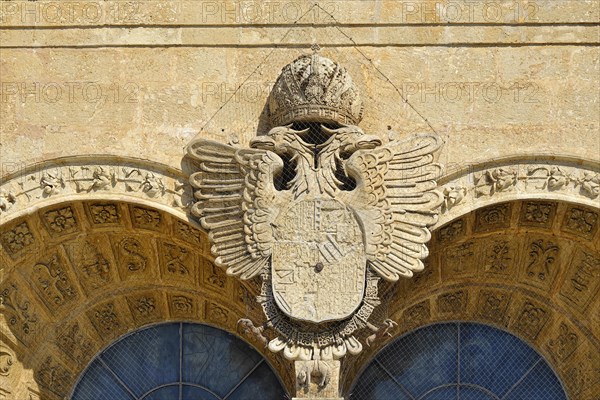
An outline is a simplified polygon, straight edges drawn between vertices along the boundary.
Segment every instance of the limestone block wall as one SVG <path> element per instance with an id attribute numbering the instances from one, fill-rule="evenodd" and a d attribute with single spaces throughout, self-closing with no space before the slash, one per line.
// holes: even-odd
<path id="1" fill-rule="evenodd" d="M 67 156 L 97 154 L 143 158 L 180 169 L 184 145 L 196 134 L 243 142 L 268 128 L 260 116 L 272 84 L 285 64 L 319 43 L 322 54 L 339 62 L 348 69 L 365 97 L 365 118 L 361 125 L 365 131 L 386 137 L 435 130 L 447 140 L 441 159 L 449 165 L 486 161 L 517 154 L 545 154 L 597 160 L 600 151 L 598 103 L 599 71 L 598 29 L 599 5 L 595 0 L 507 0 L 462 2 L 458 1 L 317 1 L 287 0 L 263 2 L 241 1 L 193 0 L 187 1 L 85 1 L 77 3 L 44 1 L 2 1 L 0 13 L 2 173 L 40 161 Z"/>

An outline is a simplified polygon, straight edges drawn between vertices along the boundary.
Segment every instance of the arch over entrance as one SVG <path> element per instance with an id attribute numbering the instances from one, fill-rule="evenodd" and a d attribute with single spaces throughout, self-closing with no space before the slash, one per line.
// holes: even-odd
<path id="1" fill-rule="evenodd" d="M 240 282 L 229 277 L 212 263 L 205 233 L 172 214 L 146 204 L 101 198 L 96 200 L 64 202 L 35 209 L 28 214 L 4 224 L 0 239 L 0 263 L 3 272 L 0 281 L 0 373 L 0 399 L 59 400 L 69 395 L 78 376 L 99 351 L 125 335 L 147 326 L 173 321 L 183 321 L 207 324 L 247 339 L 271 364 L 288 389 L 292 387 L 291 372 L 282 356 L 269 352 L 236 321 L 247 317 L 260 324 L 260 311 L 254 305 L 259 288 L 254 281 Z"/>
<path id="2" fill-rule="evenodd" d="M 488 324 L 509 332 L 523 340 L 546 359 L 563 382 L 570 399 L 596 399 L 600 393 L 600 296 L 600 281 L 596 271 L 600 271 L 600 215 L 597 208 L 547 199 L 530 199 L 494 204 L 477 209 L 434 230 L 426 267 L 423 272 L 390 288 L 380 287 L 384 298 L 389 298 L 381 310 L 381 319 L 389 318 L 399 323 L 392 335 L 400 337 L 420 327 L 438 323 L 460 321 Z M 345 360 L 342 373 L 345 394 L 349 393 L 356 376 L 393 337 L 384 337 L 355 357 Z"/>
<path id="3" fill-rule="evenodd" d="M 172 400 L 183 399 L 224 400 L 245 399 L 258 397 L 271 399 L 284 398 L 285 391 L 276 374 L 258 352 L 241 340 L 222 330 L 206 325 L 180 322 L 162 324 L 141 329 L 118 340 L 96 356 L 80 377 L 72 394 L 71 400 Z"/>
<path id="4" fill-rule="evenodd" d="M 357 379 L 351 392 L 350 399 L 373 400 L 381 399 L 416 400 L 484 400 L 503 400 L 518 399 L 541 400 L 567 400 L 566 394 L 559 379 L 544 358 L 525 342 L 513 335 L 497 328 L 482 324 L 457 322 L 436 324 L 417 329 L 395 340 L 378 353 Z"/>

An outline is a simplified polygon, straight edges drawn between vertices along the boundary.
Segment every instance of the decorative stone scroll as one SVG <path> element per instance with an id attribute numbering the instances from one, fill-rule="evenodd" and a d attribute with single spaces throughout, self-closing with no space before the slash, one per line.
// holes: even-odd
<path id="1" fill-rule="evenodd" d="M 114 199 L 122 198 L 144 202 L 152 205 L 171 209 L 184 219 L 191 203 L 191 193 L 183 173 L 166 167 L 135 159 L 117 160 L 106 157 L 74 157 L 21 168 L 16 172 L 4 178 L 0 188 L 0 225 L 20 216 L 33 205 L 42 206 L 74 198 L 79 200 L 96 199 L 103 197 Z M 52 223 L 50 214 L 47 221 L 57 234 L 67 233 L 74 222 L 61 213 L 61 220 L 64 225 Z M 99 209 L 97 223 L 115 222 L 118 216 L 110 214 L 111 210 L 106 209 L 103 214 Z M 63 214 L 69 211 L 64 209 Z"/>
<path id="2" fill-rule="evenodd" d="M 209 234 L 216 265 L 243 280 L 260 277 L 263 285 L 258 300 L 266 317 L 265 325 L 257 327 L 249 320 L 240 320 L 242 330 L 262 341 L 264 328 L 274 329 L 277 337 L 267 342 L 268 349 L 296 362 L 298 398 L 336 398 L 339 360 L 347 354 L 358 354 L 364 348 L 356 333 L 366 327 L 367 345 L 389 334 L 398 324 L 386 319 L 381 327 L 369 320 L 381 301 L 377 292 L 380 279 L 395 282 L 401 277 L 408 278 L 424 268 L 422 260 L 428 253 L 426 245 L 431 236 L 428 227 L 435 223 L 444 196 L 435 189 L 442 167 L 435 163 L 433 154 L 442 146 L 437 135 L 420 135 L 384 144 L 379 137 L 368 135 L 352 123 L 360 120 L 362 110 L 358 93 L 347 72 L 339 64 L 315 54 L 299 58 L 284 68 L 271 94 L 269 110 L 273 127 L 267 134 L 253 139 L 249 148 L 236 147 L 200 138 L 188 144 L 188 155 L 198 164 L 198 171 L 189 178 L 197 200 L 191 210 Z"/>
<path id="3" fill-rule="evenodd" d="M 555 159 L 551 160 L 546 159 L 543 164 L 533 158 L 523 158 L 497 162 L 492 165 L 488 164 L 465 169 L 463 173 L 454 174 L 454 179 L 440 179 L 444 196 L 440 218 L 435 226 L 440 226 L 476 208 L 495 203 L 527 198 L 540 198 L 567 201 L 600 208 L 600 165 L 575 163 L 568 160 Z M 530 223 L 542 223 L 544 214 L 547 221 L 552 210 L 547 207 L 536 211 L 530 210 Z"/>

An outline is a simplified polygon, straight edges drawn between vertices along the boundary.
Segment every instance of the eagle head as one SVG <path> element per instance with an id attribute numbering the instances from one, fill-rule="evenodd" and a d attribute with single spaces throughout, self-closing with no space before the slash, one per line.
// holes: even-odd
<path id="1" fill-rule="evenodd" d="M 266 135 L 258 136 L 250 141 L 250 147 L 264 150 L 268 150 L 280 155 L 290 153 L 290 145 L 299 137 L 308 132 L 308 129 L 300 131 L 295 130 L 291 128 L 291 124 L 287 126 L 281 126 L 271 129 Z"/>
<path id="2" fill-rule="evenodd" d="M 330 139 L 326 142 L 335 141 L 340 155 L 344 158 L 348 157 L 357 150 L 366 149 L 372 149 L 381 145 L 382 143 L 381 139 L 373 135 L 367 135 L 358 126 L 350 125 L 345 125 L 336 129 L 330 129 L 322 125 L 323 132 L 330 135 Z"/>

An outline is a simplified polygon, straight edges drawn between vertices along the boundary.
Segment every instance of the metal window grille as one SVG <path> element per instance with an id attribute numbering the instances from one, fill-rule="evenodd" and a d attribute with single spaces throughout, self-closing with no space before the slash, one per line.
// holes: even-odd
<path id="1" fill-rule="evenodd" d="M 172 400 L 195 399 L 208 400 L 283 399 L 286 392 L 277 377 L 259 353 L 241 340 L 226 332 L 208 326 L 188 323 L 169 323 L 142 329 L 119 340 L 98 355 L 83 373 L 73 392 L 72 400 Z"/>
<path id="2" fill-rule="evenodd" d="M 357 378 L 351 392 L 350 400 L 525 400 L 567 400 L 561 383 L 547 362 L 534 350 L 519 338 L 499 329 L 482 324 L 457 322 L 437 324 L 418 329 L 394 341 L 380 352 Z"/>

